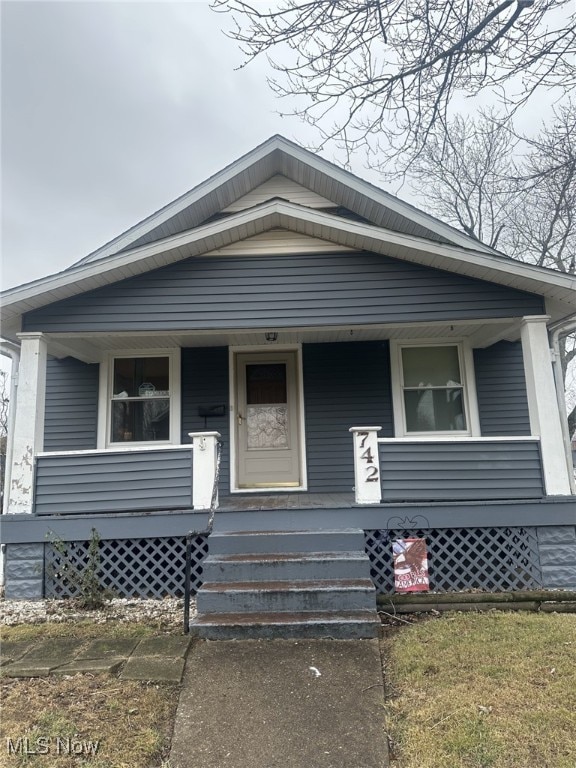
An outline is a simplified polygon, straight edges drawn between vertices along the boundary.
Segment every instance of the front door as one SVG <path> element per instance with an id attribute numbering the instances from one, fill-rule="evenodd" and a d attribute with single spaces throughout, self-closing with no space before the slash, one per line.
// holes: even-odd
<path id="1" fill-rule="evenodd" d="M 244 489 L 295 487 L 301 486 L 300 459 L 299 404 L 297 381 L 297 357 L 295 352 L 255 352 L 236 354 L 236 434 L 238 487 Z"/>

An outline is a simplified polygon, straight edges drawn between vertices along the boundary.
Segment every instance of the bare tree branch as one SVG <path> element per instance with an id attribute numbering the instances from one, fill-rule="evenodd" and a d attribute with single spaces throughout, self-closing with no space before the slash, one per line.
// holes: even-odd
<path id="1" fill-rule="evenodd" d="M 510 255 L 520 260 L 576 275 L 576 103 L 569 101 L 553 111 L 552 120 L 535 137 L 514 133 L 513 127 L 502 122 L 494 112 L 483 113 L 476 119 L 457 117 L 447 126 L 437 128 L 411 168 L 412 187 L 432 212 L 492 246 L 502 248 Z M 561 358 L 567 389 L 576 386 L 568 368 L 576 359 L 576 338 L 561 339 Z M 572 435 L 576 427 L 576 408 L 572 408 L 569 423 Z"/>
<path id="2" fill-rule="evenodd" d="M 500 95 L 505 111 L 503 118 L 508 118 L 540 89 L 554 89 L 563 94 L 576 84 L 576 10 L 572 0 L 480 0 L 323 0 L 281 0 L 269 3 L 238 0 L 213 0 L 213 9 L 231 14 L 236 26 L 230 35 L 239 42 L 248 62 L 261 55 L 267 56 L 277 76 L 269 81 L 276 95 L 294 98 L 293 113 L 319 129 L 318 149 L 333 139 L 349 156 L 360 148 L 367 150 L 373 164 L 391 176 L 404 174 L 414 158 L 418 157 L 439 123 L 447 124 L 455 97 L 473 97 L 482 92 Z"/>

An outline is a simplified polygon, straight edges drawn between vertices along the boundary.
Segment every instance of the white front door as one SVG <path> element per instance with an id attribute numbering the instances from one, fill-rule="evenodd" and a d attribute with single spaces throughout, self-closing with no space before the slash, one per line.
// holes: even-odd
<path id="1" fill-rule="evenodd" d="M 273 353 L 267 352 L 240 353 L 236 354 L 236 445 L 238 488 L 243 489 L 297 487 L 301 486 L 300 436 L 299 401 L 296 352 L 283 352 Z"/>

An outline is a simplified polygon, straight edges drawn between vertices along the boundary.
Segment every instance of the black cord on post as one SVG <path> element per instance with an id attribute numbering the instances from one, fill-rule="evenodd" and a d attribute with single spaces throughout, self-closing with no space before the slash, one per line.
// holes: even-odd
<path id="1" fill-rule="evenodd" d="M 191 583 L 190 585 L 191 566 L 192 534 L 193 533 L 188 533 L 186 537 L 185 568 L 184 600 L 184 634 L 189 634 L 190 599 Z"/>

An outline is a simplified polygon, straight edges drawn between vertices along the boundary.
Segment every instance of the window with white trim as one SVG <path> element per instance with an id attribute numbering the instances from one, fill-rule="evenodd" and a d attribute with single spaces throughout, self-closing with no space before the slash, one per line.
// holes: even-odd
<path id="1" fill-rule="evenodd" d="M 109 444 L 136 443 L 169 443 L 171 438 L 171 412 L 173 408 L 173 389 L 171 355 L 143 356 L 121 356 L 112 358 L 110 362 L 110 378 L 108 440 Z"/>
<path id="2" fill-rule="evenodd" d="M 462 347 L 460 343 L 426 344 L 399 344 L 393 345 L 393 365 L 395 384 L 395 395 L 394 400 L 397 431 L 406 436 L 414 435 L 451 434 L 472 435 L 470 412 L 470 397 L 467 389 L 466 362 Z"/>

